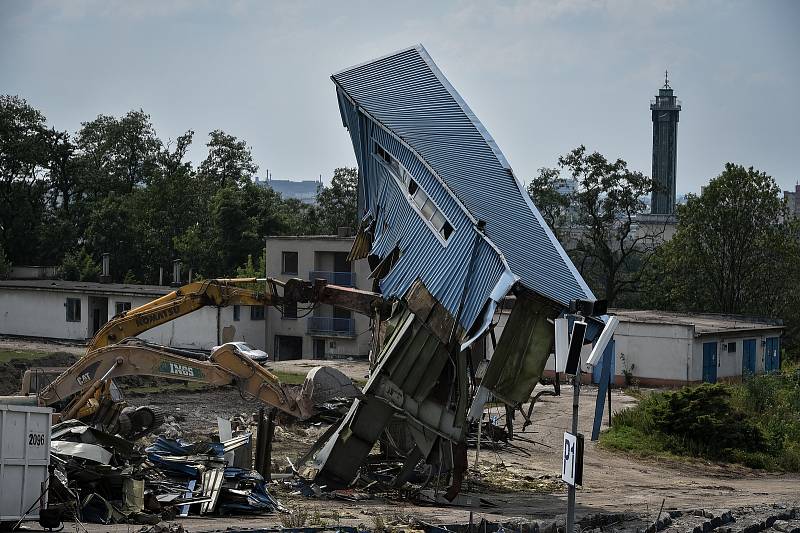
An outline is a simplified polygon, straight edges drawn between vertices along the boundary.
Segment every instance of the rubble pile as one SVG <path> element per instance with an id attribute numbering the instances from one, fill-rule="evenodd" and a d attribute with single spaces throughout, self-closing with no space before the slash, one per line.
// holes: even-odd
<path id="1" fill-rule="evenodd" d="M 251 432 L 239 432 L 231 438 L 220 442 L 192 442 L 160 436 L 146 448 L 76 420 L 53 425 L 51 441 L 51 479 L 49 489 L 49 507 L 60 510 L 62 515 L 86 522 L 107 524 L 116 523 L 156 524 L 160 521 L 197 514 L 248 514 L 272 512 L 283 509 L 278 501 L 269 494 L 264 477 L 250 469 L 252 437 Z"/>

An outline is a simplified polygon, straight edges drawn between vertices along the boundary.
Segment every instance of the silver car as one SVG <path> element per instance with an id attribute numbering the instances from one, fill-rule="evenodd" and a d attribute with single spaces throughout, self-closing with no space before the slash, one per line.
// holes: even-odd
<path id="1" fill-rule="evenodd" d="M 265 351 L 253 348 L 244 342 L 230 342 L 220 346 L 214 346 L 211 352 L 215 351 L 222 346 L 228 345 L 236 348 L 242 354 L 261 364 L 265 363 L 269 360 L 269 356 Z"/>

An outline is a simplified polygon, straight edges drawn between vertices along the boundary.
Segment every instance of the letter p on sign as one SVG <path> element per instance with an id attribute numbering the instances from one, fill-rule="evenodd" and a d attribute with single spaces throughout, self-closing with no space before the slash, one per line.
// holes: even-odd
<path id="1" fill-rule="evenodd" d="M 562 480 L 571 486 L 582 485 L 583 451 L 583 442 L 582 435 L 577 436 L 567 432 L 564 432 L 564 439 L 562 465 Z"/>

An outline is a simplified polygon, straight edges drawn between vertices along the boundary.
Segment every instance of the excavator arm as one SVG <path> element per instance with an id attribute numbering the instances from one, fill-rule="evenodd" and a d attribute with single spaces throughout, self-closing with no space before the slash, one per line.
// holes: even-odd
<path id="1" fill-rule="evenodd" d="M 115 316 L 100 329 L 87 346 L 87 353 L 118 342 L 125 338 L 134 337 L 150 329 L 176 319 L 206 306 L 246 305 L 250 306 L 281 305 L 287 302 L 306 303 L 327 303 L 369 316 L 385 301 L 377 294 L 352 288 L 328 285 L 322 280 L 317 280 L 313 283 L 299 279 L 291 279 L 285 282 L 270 278 L 266 279 L 267 292 L 254 291 L 248 287 L 264 281 L 253 278 L 236 278 L 232 279 L 212 279 L 190 283 L 148 303 Z M 284 294 L 279 295 L 279 286 Z"/>
<path id="2" fill-rule="evenodd" d="M 154 327 L 168 322 L 207 306 L 249 305 L 253 306 L 274 305 L 281 300 L 276 294 L 267 294 L 254 291 L 245 286 L 256 283 L 256 278 L 240 278 L 238 279 L 213 279 L 189 283 L 161 297 L 136 308 L 116 315 L 99 330 L 87 346 L 88 352 L 116 343 L 126 338 L 133 337 Z"/>
<path id="3" fill-rule="evenodd" d="M 208 361 L 194 359 L 169 352 L 168 348 L 150 345 L 131 338 L 121 343 L 95 350 L 82 358 L 52 382 L 39 395 L 39 405 L 47 406 L 67 398 L 77 395 L 58 418 L 62 420 L 73 418 L 98 389 L 114 378 L 125 376 L 151 376 L 220 386 L 235 385 L 244 393 L 297 418 L 306 418 L 313 413 L 313 407 L 293 396 L 291 392 L 284 388 L 276 376 L 229 345 L 224 345 L 214 351 Z"/>
<path id="4" fill-rule="evenodd" d="M 129 375 L 147 375 L 220 385 L 236 383 L 246 392 L 296 417 L 305 418 L 310 414 L 310 403 L 299 403 L 287 393 L 274 375 L 248 358 L 225 346 L 214 352 L 210 361 L 199 360 L 170 352 L 168 348 L 148 345 L 132 338 L 154 327 L 171 321 L 206 306 L 250 305 L 255 306 L 269 305 L 278 306 L 291 302 L 332 304 L 364 315 L 388 314 L 389 303 L 378 294 L 353 288 L 329 285 L 323 280 L 307 281 L 293 278 L 285 282 L 273 279 L 240 278 L 205 280 L 187 284 L 153 301 L 115 316 L 99 330 L 87 347 L 87 354 L 38 393 L 40 405 L 49 405 L 72 397 L 67 408 L 57 417 L 64 420 L 77 417 L 84 418 L 95 414 L 104 398 L 111 397 L 112 378 Z M 23 378 L 22 395 L 33 393 L 31 385 L 35 372 L 28 370 Z M 265 281 L 267 292 L 254 291 L 249 287 Z"/>

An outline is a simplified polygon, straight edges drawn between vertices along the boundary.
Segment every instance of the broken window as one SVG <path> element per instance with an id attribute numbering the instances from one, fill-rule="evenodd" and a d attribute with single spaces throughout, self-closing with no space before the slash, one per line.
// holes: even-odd
<path id="1" fill-rule="evenodd" d="M 240 319 L 240 305 L 234 305 L 233 308 L 233 321 L 239 321 Z"/>
<path id="2" fill-rule="evenodd" d="M 403 191 L 407 194 L 418 213 L 432 228 L 446 244 L 454 230 L 452 224 L 447 220 L 443 212 L 402 165 L 379 144 L 374 142 L 374 153 L 379 159 L 387 164 L 391 173 L 397 180 Z"/>
<path id="3" fill-rule="evenodd" d="M 66 298 L 65 306 L 66 308 L 66 322 L 81 322 L 81 300 L 78 298 Z"/>
<path id="4" fill-rule="evenodd" d="M 131 309 L 131 302 L 121 301 L 117 301 L 115 304 L 115 314 L 119 315 L 120 314 Z"/>

